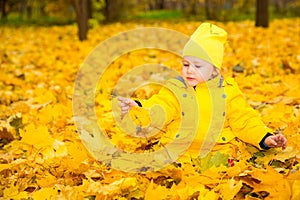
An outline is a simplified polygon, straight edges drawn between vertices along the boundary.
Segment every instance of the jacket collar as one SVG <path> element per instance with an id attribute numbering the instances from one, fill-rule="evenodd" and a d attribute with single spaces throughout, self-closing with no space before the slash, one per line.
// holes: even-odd
<path id="1" fill-rule="evenodd" d="M 223 80 L 224 80 L 223 76 L 219 75 L 214 78 L 203 83 L 198 84 L 195 88 L 196 90 L 202 88 L 213 88 L 222 87 L 223 85 Z"/>

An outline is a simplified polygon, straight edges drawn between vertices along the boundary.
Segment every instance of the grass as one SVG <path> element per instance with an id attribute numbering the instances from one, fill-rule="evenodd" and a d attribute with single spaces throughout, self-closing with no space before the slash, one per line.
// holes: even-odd
<path id="1" fill-rule="evenodd" d="M 160 20 L 173 19 L 179 19 L 184 18 L 184 16 L 182 12 L 178 10 L 152 10 L 154 11 L 149 11 L 141 13 L 134 17 L 134 18 L 141 19 Z"/>
<path id="2" fill-rule="evenodd" d="M 149 11 L 133 16 L 129 16 L 131 17 L 126 20 L 176 20 L 180 21 L 197 20 L 206 20 L 206 16 L 204 10 L 202 11 L 197 15 L 187 15 L 183 13 L 185 12 L 178 10 L 155 10 L 153 11 Z M 254 7 L 247 12 L 239 12 L 241 11 L 235 9 L 229 10 L 224 10 L 219 13 L 218 14 L 218 19 L 215 20 L 218 21 L 236 21 L 251 20 L 255 20 L 255 16 L 256 12 L 255 7 Z M 270 6 L 269 9 L 269 20 L 271 20 L 281 18 L 288 18 L 299 17 L 299 11 L 295 10 L 291 10 L 290 12 L 284 13 L 277 13 L 274 9 L 274 8 Z"/>
<path id="3" fill-rule="evenodd" d="M 39 26 L 43 26 L 62 25 L 71 24 L 75 22 L 75 20 L 71 19 L 65 19 L 47 16 L 36 17 L 28 18 L 24 16 L 25 17 L 21 17 L 16 13 L 10 13 L 5 20 L 1 19 L 0 22 L 0 27 L 1 25 L 20 26 L 26 25 Z"/>

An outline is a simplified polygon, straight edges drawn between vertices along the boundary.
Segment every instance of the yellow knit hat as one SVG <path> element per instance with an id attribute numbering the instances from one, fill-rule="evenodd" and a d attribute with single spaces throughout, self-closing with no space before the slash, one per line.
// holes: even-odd
<path id="1" fill-rule="evenodd" d="M 223 56 L 224 52 L 224 43 L 226 42 L 227 38 L 227 32 L 219 27 L 215 25 L 208 23 L 202 23 L 197 29 L 191 36 L 189 41 L 186 44 L 183 50 L 183 56 L 194 56 L 198 58 L 202 59 L 210 63 L 216 67 L 220 69 L 222 65 Z"/>

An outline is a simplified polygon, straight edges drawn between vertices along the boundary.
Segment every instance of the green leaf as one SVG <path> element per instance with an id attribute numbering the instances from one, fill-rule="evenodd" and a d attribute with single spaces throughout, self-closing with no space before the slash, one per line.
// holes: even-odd
<path id="1" fill-rule="evenodd" d="M 203 158 L 199 158 L 193 162 L 197 165 L 199 165 L 199 168 L 200 172 L 203 172 L 207 170 L 213 166 L 214 166 L 218 167 L 222 165 L 227 166 L 228 162 L 229 156 L 228 154 L 224 154 L 219 152 L 217 152 L 213 155 L 212 151 Z"/>

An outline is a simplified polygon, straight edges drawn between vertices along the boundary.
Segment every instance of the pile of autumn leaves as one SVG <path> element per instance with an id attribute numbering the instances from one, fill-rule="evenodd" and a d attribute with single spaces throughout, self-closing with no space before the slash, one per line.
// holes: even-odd
<path id="1" fill-rule="evenodd" d="M 154 26 L 174 29 L 189 35 L 196 29 L 200 22 L 142 24 L 140 23 L 112 24 L 90 29 L 88 41 L 80 42 L 76 39 L 76 26 L 56 27 L 1 27 L 0 32 L 0 140 L 0 198 L 11 199 L 163 199 L 300 199 L 300 154 L 299 150 L 300 136 L 300 95 L 300 51 L 299 47 L 300 37 L 300 19 L 283 19 L 271 22 L 269 29 L 257 28 L 249 21 L 222 24 L 216 23 L 228 31 L 229 37 L 225 55 L 223 73 L 227 76 L 234 76 L 249 103 L 260 113 L 264 122 L 275 131 L 283 133 L 288 139 L 289 145 L 285 151 L 274 149 L 267 151 L 260 151 L 239 141 L 235 144 L 238 148 L 237 159 L 233 160 L 222 153 L 208 156 L 202 160 L 195 159 L 188 162 L 173 164 L 158 171 L 138 174 L 121 172 L 110 168 L 93 159 L 82 144 L 72 117 L 72 99 L 74 83 L 78 69 L 90 52 L 101 42 L 119 32 L 145 26 Z M 105 121 L 105 115 L 110 111 L 106 107 L 110 102 L 110 97 L 113 85 L 124 73 L 135 66 L 151 62 L 180 69 L 180 58 L 157 50 L 143 50 L 122 57 L 112 65 L 112 69 L 107 78 L 108 82 L 101 84 L 97 89 L 100 95 L 95 98 L 100 106 L 96 113 L 102 117 L 100 121 Z M 107 123 L 105 128 L 111 136 L 116 133 L 111 124 Z M 136 95 L 147 97 L 149 91 L 145 90 Z"/>

